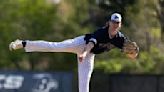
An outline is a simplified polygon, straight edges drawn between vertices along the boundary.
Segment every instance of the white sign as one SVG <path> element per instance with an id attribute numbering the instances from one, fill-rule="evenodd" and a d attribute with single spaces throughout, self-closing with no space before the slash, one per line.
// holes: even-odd
<path id="1" fill-rule="evenodd" d="M 0 89 L 20 89 L 18 88 L 22 87 L 23 81 L 24 81 L 24 77 L 20 75 L 8 75 L 0 74 Z"/>
<path id="2" fill-rule="evenodd" d="M 54 79 L 50 76 L 52 75 L 46 74 L 36 74 L 33 76 L 35 80 L 36 79 L 37 79 L 39 83 L 38 83 L 34 86 L 37 87 L 33 89 L 33 92 L 50 92 L 51 89 L 58 89 L 59 85 L 59 83 L 57 82 L 58 81 Z"/>

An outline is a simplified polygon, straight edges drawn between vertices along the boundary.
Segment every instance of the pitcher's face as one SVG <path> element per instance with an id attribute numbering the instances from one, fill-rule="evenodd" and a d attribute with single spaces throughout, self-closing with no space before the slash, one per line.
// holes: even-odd
<path id="1" fill-rule="evenodd" d="M 121 22 L 111 21 L 110 21 L 109 25 L 113 31 L 119 31 L 121 27 Z"/>

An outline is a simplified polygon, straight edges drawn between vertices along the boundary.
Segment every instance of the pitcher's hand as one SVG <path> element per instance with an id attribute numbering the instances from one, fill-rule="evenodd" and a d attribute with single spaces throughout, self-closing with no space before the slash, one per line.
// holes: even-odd
<path id="1" fill-rule="evenodd" d="M 79 62 L 83 62 L 83 61 L 87 54 L 86 50 L 85 52 L 84 52 L 78 56 Z"/>
<path id="2" fill-rule="evenodd" d="M 87 55 L 87 54 L 91 52 L 90 51 L 94 46 L 95 45 L 91 42 L 88 42 L 90 43 L 86 44 L 85 48 L 84 46 L 84 52 L 83 50 L 82 54 L 79 55 L 78 58 L 81 63 Z"/>

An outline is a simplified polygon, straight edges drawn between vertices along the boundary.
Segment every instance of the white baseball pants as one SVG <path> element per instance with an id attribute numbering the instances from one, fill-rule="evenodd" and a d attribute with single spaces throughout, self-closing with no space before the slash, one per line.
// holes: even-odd
<path id="1" fill-rule="evenodd" d="M 78 56 L 78 55 L 82 53 L 84 51 L 84 47 L 86 46 L 84 38 L 84 36 L 80 36 L 73 39 L 69 39 L 61 42 L 55 42 L 39 41 L 27 41 L 27 43 L 25 49 L 26 52 L 68 52 L 77 54 L 77 58 Z M 94 62 L 94 60 L 95 54 L 89 53 L 83 60 L 83 62 L 79 62 L 79 59 L 78 62 L 78 72 L 79 88 L 79 92 L 89 92 L 89 84 L 92 72 L 93 72 Z"/>

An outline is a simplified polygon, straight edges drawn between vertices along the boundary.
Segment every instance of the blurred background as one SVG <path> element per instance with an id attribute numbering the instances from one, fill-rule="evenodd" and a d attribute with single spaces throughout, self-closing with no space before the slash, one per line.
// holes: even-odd
<path id="1" fill-rule="evenodd" d="M 123 26 L 121 31 L 133 41 L 137 42 L 140 48 L 140 52 L 138 58 L 135 60 L 131 60 L 126 57 L 121 53 L 119 49 L 114 49 L 109 52 L 96 56 L 95 63 L 95 67 L 92 80 L 91 81 L 91 92 L 101 92 L 95 89 L 100 88 L 102 92 L 130 92 L 130 91 L 114 90 L 115 86 L 111 90 L 110 85 L 117 85 L 115 82 L 121 82 L 121 81 L 109 81 L 112 80 L 119 80 L 119 76 L 124 78 L 126 75 L 130 78 L 136 77 L 143 82 L 139 77 L 143 78 L 151 77 L 150 80 L 154 80 L 154 86 L 149 88 L 154 88 L 154 90 L 144 91 L 142 92 L 160 92 L 158 88 L 159 84 L 159 76 L 161 79 L 164 72 L 164 28 L 164 0 L 0 0 L 0 68 L 0 90 L 5 88 L 2 92 L 20 92 L 17 90 L 6 90 L 4 84 L 6 81 L 12 85 L 15 85 L 10 81 L 7 80 L 15 80 L 15 78 L 19 81 L 23 80 L 28 75 L 32 76 L 36 73 L 48 73 L 53 76 L 57 76 L 62 72 L 61 76 L 65 76 L 69 75 L 72 82 L 64 83 L 67 84 L 71 83 L 70 90 L 72 91 L 65 91 L 68 92 L 77 92 L 77 66 L 76 55 L 68 53 L 25 53 L 24 50 L 19 50 L 12 52 L 9 51 L 8 46 L 10 42 L 17 39 L 30 40 L 62 41 L 66 39 L 74 38 L 74 37 L 86 34 L 94 31 L 98 28 L 104 26 L 111 14 L 115 12 L 121 13 L 123 20 Z M 118 85 L 127 83 L 127 78 L 122 80 L 123 83 L 117 83 Z M 9 77 L 12 73 L 15 76 L 14 79 Z M 30 92 L 52 92 L 50 91 L 35 91 Z M 66 92 L 64 91 L 59 90 L 57 91 L 51 91 L 53 92 Z M 106 83 L 102 88 L 100 85 L 101 83 Z M 135 84 L 137 82 L 134 81 L 129 83 Z M 46 83 L 44 79 L 41 83 Z M 44 89 L 41 85 L 39 89 Z M 57 71 L 57 74 L 52 74 Z M 17 75 L 23 76 L 23 78 L 18 76 Z M 64 87 L 59 89 L 65 89 Z M 131 91 L 133 92 L 139 92 L 137 91 Z M 41 77 L 36 78 L 42 78 L 43 76 Z M 60 83 L 62 84 L 59 78 Z M 52 84 L 51 86 L 56 84 Z"/>

